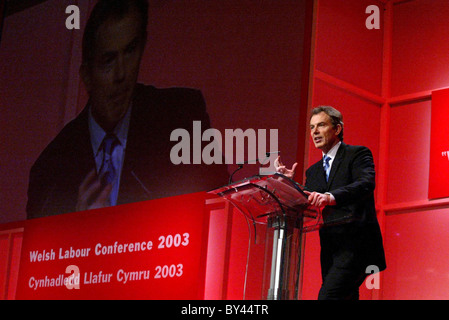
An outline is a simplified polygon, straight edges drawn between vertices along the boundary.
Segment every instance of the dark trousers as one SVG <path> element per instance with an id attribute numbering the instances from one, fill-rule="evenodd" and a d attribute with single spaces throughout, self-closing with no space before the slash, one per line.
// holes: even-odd
<path id="1" fill-rule="evenodd" d="M 367 276 L 366 271 L 366 263 L 363 263 L 364 259 L 363 247 L 353 233 L 336 233 L 338 234 L 320 232 L 321 256 L 322 285 L 318 297 L 319 300 L 359 300 L 359 288 L 362 284 Z"/>
<path id="2" fill-rule="evenodd" d="M 338 267 L 331 267 L 331 268 L 323 280 L 323 282 L 318 295 L 318 300 L 359 300 L 359 288 L 364 281 L 367 275 L 364 270 L 359 270 L 359 271 L 347 269 L 343 269 Z"/>

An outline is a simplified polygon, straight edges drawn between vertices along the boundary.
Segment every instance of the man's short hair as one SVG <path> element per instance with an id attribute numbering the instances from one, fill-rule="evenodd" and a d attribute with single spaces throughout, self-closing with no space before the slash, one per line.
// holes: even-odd
<path id="1" fill-rule="evenodd" d="M 141 15 L 141 20 L 142 36 L 146 37 L 146 32 L 148 21 L 148 0 L 100 0 L 95 6 L 88 20 L 84 31 L 82 45 L 82 64 L 87 65 L 91 64 L 96 44 L 96 35 L 99 28 L 107 19 L 112 18 L 120 19 L 130 12 L 131 9 L 135 8 Z"/>
<path id="2" fill-rule="evenodd" d="M 342 142 L 343 140 L 343 134 L 344 128 L 343 117 L 340 111 L 330 106 L 318 106 L 312 110 L 310 118 L 313 116 L 318 114 L 322 112 L 326 113 L 331 119 L 331 122 L 334 128 L 338 125 L 340 124 L 342 129 L 338 137 Z"/>

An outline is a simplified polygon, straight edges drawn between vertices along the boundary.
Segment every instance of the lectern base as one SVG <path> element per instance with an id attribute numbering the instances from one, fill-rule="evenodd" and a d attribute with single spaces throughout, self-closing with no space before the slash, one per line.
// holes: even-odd
<path id="1" fill-rule="evenodd" d="M 280 290 L 282 289 L 275 290 L 273 289 L 269 289 L 267 300 L 289 300 L 289 295 L 290 295 L 288 290 Z"/>
<path id="2" fill-rule="evenodd" d="M 268 249 L 265 254 L 266 255 L 265 262 L 271 261 L 271 265 L 266 264 L 264 274 L 264 279 L 269 279 L 269 287 L 265 289 L 267 293 L 265 298 L 268 300 L 293 300 L 298 299 L 299 290 L 300 268 L 301 259 L 302 219 L 299 218 L 299 215 L 291 214 L 293 215 L 275 217 L 269 220 L 268 226 L 266 244 L 272 242 L 271 253 Z"/>

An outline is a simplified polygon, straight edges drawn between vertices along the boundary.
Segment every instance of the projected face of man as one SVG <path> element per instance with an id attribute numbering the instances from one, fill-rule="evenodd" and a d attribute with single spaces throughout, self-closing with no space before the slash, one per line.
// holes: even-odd
<path id="1" fill-rule="evenodd" d="M 106 131 L 112 131 L 115 126 L 126 113 L 131 104 L 134 88 L 137 80 L 141 59 L 145 45 L 146 35 L 142 34 L 140 13 L 132 7 L 129 12 L 122 18 L 112 17 L 106 20 L 99 28 L 96 33 L 96 39 L 93 57 L 90 63 L 81 67 L 81 75 L 89 94 L 93 115 L 97 123 Z"/>

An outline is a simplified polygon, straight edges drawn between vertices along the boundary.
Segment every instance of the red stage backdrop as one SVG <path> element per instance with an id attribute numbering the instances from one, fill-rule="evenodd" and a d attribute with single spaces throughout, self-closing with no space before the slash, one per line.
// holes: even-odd
<path id="1" fill-rule="evenodd" d="M 449 127 L 448 123 L 449 115 L 449 89 L 432 91 L 431 122 L 431 132 L 430 155 L 429 182 L 429 199 L 449 197 Z"/>
<path id="2" fill-rule="evenodd" d="M 84 212 L 73 213 L 26 221 L 23 243 L 16 299 L 202 299 L 204 294 L 205 255 L 207 240 L 207 224 L 205 212 L 205 193 L 194 194 L 126 205 Z"/>

